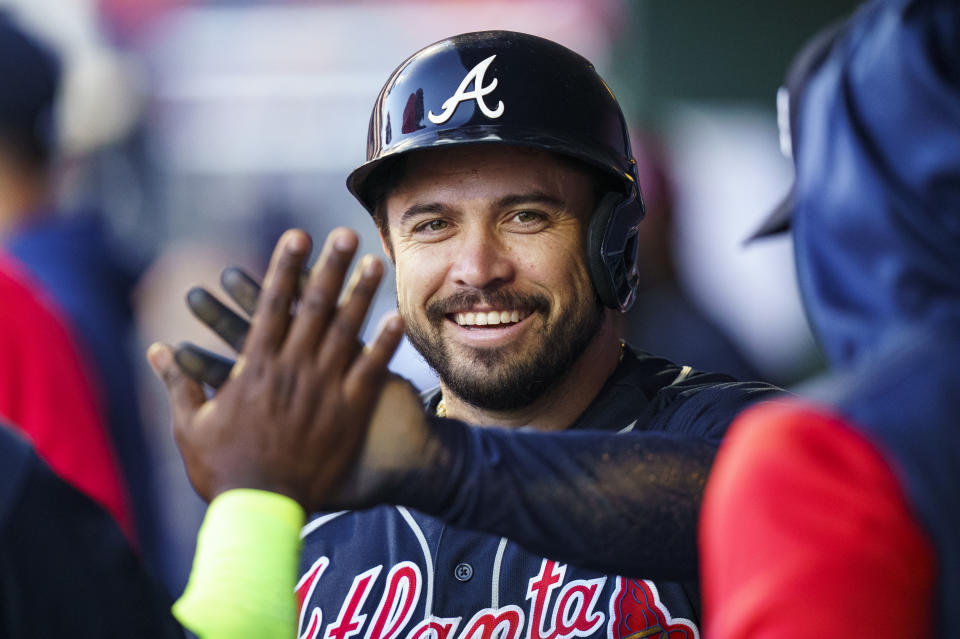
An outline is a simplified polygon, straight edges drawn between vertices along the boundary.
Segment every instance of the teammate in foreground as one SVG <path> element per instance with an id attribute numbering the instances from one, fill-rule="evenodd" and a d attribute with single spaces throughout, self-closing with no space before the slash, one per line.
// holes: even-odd
<path id="1" fill-rule="evenodd" d="M 702 487 L 717 445 L 732 417 L 748 404 L 778 391 L 764 384 L 743 384 L 632 350 L 619 339 L 618 316 L 632 301 L 636 280 L 635 230 L 644 210 L 622 113 L 609 90 L 586 60 L 554 43 L 522 33 L 486 32 L 453 37 L 425 48 L 399 66 L 380 93 L 371 118 L 367 161 L 348 178 L 348 186 L 373 216 L 396 271 L 399 313 L 408 336 L 441 378 L 440 388 L 426 396 L 427 413 L 407 384 L 386 377 L 385 366 L 399 338 L 400 322 L 391 318 L 370 348 L 357 348 L 357 332 L 383 268 L 376 260 L 364 258 L 341 306 L 335 306 L 357 236 L 345 229 L 333 233 L 306 283 L 295 316 L 290 311 L 309 246 L 302 232 L 282 237 L 257 304 L 244 277 L 227 276 L 226 288 L 254 316 L 250 328 L 201 290 L 189 295 L 198 314 L 241 352 L 236 365 L 206 379 L 222 386 L 212 400 L 178 371 L 170 347 L 153 346 L 149 357 L 170 390 L 177 436 L 194 486 L 227 521 L 239 511 L 236 488 L 255 488 L 289 496 L 306 511 L 367 508 L 319 515 L 304 528 L 298 597 L 301 602 L 298 631 L 302 637 L 502 637 L 696 637 L 699 612 L 695 532 Z M 230 620 L 199 619 L 219 601 L 245 600 L 233 578 L 230 592 L 205 584 L 204 548 L 230 565 L 224 540 L 212 541 L 203 532 L 195 577 L 177 612 L 187 624 L 231 633 Z M 186 369 L 213 371 L 194 348 L 176 354 Z M 293 507 L 288 528 L 300 522 Z"/>
<path id="2" fill-rule="evenodd" d="M 17 429 L 0 418 L 0 607 L 0 636 L 5 638 L 58 639 L 65 637 L 95 637 L 105 639 L 183 639 L 184 631 L 170 613 L 170 598 L 145 568 L 115 520 L 107 511 L 52 471 Z"/>
<path id="3" fill-rule="evenodd" d="M 76 338 L 75 325 L 45 276 L 58 269 L 59 258 L 42 263 L 43 277 L 34 267 L 37 263 L 23 255 L 27 236 L 39 233 L 53 197 L 51 186 L 57 148 L 54 115 L 60 79 L 60 60 L 35 34 L 24 28 L 6 8 L 0 7 L 0 128 L 0 355 L 0 415 L 22 430 L 54 471 L 109 510 L 134 545 L 138 539 L 134 525 L 134 511 L 112 439 L 100 411 L 100 381 L 87 364 L 85 344 Z"/>
<path id="4" fill-rule="evenodd" d="M 702 535 L 704 590 L 709 636 L 714 638 L 827 636 L 839 633 L 868 637 L 960 637 L 960 352 L 960 4 L 942 0 L 867 3 L 842 27 L 820 36 L 799 56 L 788 78 L 792 148 L 796 174 L 791 222 L 804 305 L 835 373 L 815 387 L 811 400 L 756 406 L 737 420 L 719 454 L 704 500 Z"/>

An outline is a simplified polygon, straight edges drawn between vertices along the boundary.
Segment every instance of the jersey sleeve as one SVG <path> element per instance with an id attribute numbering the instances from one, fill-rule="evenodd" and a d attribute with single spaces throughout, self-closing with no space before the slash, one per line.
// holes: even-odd
<path id="1" fill-rule="evenodd" d="M 736 417 L 751 405 L 764 401 L 782 398 L 786 393 L 781 389 L 762 382 L 737 382 L 724 375 L 713 373 L 692 372 L 688 377 L 665 386 L 658 390 L 647 409 L 649 429 L 683 433 L 707 439 L 719 444 Z"/>
<path id="2" fill-rule="evenodd" d="M 444 451 L 437 464 L 395 483 L 401 488 L 390 499 L 459 526 L 507 537 L 537 554 L 608 573 L 653 579 L 682 580 L 697 578 L 696 526 L 703 488 L 717 445 L 711 440 L 680 433 L 652 432 L 567 431 L 550 433 L 471 427 L 457 421 L 433 418 L 430 424 Z"/>
<path id="3" fill-rule="evenodd" d="M 913 517 L 895 475 L 871 443 L 843 420 L 791 401 L 755 407 L 738 419 L 721 449 L 707 489 L 701 521 L 701 547 L 707 636 L 722 639 L 749 637 L 758 639 L 845 635 L 884 638 L 932 635 L 933 550 L 928 539 Z"/>
<path id="4" fill-rule="evenodd" d="M 766 384 L 739 383 L 726 376 L 701 373 L 653 357 L 642 357 L 627 379 L 613 379 L 574 428 L 556 433 L 468 426 L 458 421 L 430 418 L 431 435 L 443 452 L 432 457 L 433 466 L 419 469 L 392 483 L 398 487 L 392 502 L 410 506 L 454 525 L 509 538 L 534 553 L 611 574 L 672 581 L 696 580 L 698 573 L 696 526 L 704 487 L 719 441 L 736 414 L 752 403 L 784 394 L 782 390 Z"/>

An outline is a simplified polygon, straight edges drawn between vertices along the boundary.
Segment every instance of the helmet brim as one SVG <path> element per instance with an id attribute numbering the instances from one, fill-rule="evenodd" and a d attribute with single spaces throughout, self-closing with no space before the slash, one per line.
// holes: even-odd
<path id="1" fill-rule="evenodd" d="M 562 140 L 543 132 L 529 130 L 511 131 L 502 126 L 481 125 L 469 127 L 461 127 L 455 130 L 425 131 L 422 135 L 409 137 L 378 157 L 363 164 L 349 174 L 346 181 L 347 188 L 372 215 L 378 203 L 372 200 L 368 180 L 382 167 L 413 152 L 428 152 L 433 149 L 449 148 L 455 146 L 491 144 L 538 149 L 560 154 L 586 163 L 608 173 L 620 183 L 630 184 L 632 188 L 623 191 L 634 191 L 639 199 L 639 186 L 635 178 L 635 166 L 622 166 L 614 149 L 607 154 L 599 153 L 596 146 L 580 146 L 568 140 Z"/>

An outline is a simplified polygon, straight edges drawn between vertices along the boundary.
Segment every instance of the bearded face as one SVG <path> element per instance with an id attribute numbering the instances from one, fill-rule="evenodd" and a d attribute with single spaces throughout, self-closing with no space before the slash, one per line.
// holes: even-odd
<path id="1" fill-rule="evenodd" d="M 600 329 L 605 313 L 591 285 L 585 261 L 585 237 L 594 202 L 593 184 L 586 174 L 547 152 L 491 145 L 433 150 L 407 158 L 403 179 L 386 199 L 389 240 L 388 247 L 396 265 L 398 308 L 406 323 L 410 340 L 439 375 L 446 391 L 481 409 L 510 410 L 531 404 L 562 380 Z"/>

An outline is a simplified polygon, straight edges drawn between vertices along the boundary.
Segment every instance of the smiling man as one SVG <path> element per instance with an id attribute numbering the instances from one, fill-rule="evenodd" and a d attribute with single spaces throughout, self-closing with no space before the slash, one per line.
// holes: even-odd
<path id="1" fill-rule="evenodd" d="M 396 265 L 398 306 L 412 342 L 440 377 L 445 413 L 475 424 L 563 429 L 573 415 L 579 414 L 613 371 L 620 349 L 614 314 L 607 314 L 593 292 L 586 263 L 586 232 L 595 206 L 595 190 L 591 172 L 542 150 L 499 145 L 443 149 L 413 154 L 403 162 L 404 181 L 385 197 L 384 247 Z"/>
<path id="2" fill-rule="evenodd" d="M 304 527 L 298 594 L 300 637 L 391 639 L 558 639 L 570 637 L 698 637 L 699 614 L 695 524 L 706 474 L 724 431 L 740 409 L 778 390 L 697 371 L 628 347 L 619 337 L 620 312 L 630 307 L 637 283 L 636 230 L 644 211 L 624 118 L 610 90 L 587 60 L 555 43 L 516 32 L 483 32 L 457 36 L 429 46 L 400 65 L 380 92 L 371 118 L 366 162 L 348 177 L 348 187 L 372 215 L 396 272 L 398 307 L 406 333 L 441 378 L 440 387 L 425 394 L 426 413 L 406 384 L 385 381 L 385 366 L 398 340 L 400 320 L 388 320 L 378 338 L 361 351 L 355 341 L 383 268 L 373 257 L 362 260 L 340 305 L 336 302 L 358 239 L 344 228 L 332 233 L 291 311 L 310 244 L 300 231 L 289 232 L 279 243 L 259 297 L 236 271 L 225 278 L 225 288 L 254 317 L 249 327 L 201 289 L 188 296 L 197 313 L 241 352 L 238 365 L 207 376 L 195 350 L 154 346 L 149 358 L 170 389 L 177 438 L 195 488 L 214 504 L 202 535 L 195 576 L 177 611 L 191 627 L 212 628 L 195 620 L 211 610 L 235 610 L 271 589 L 246 578 L 282 564 L 280 560 L 242 566 L 269 549 L 288 548 L 304 513 L 325 510 Z M 239 544 L 257 526 L 284 520 L 295 531 L 249 543 Z M 173 358 L 220 389 L 211 401 L 173 365 Z M 209 563 L 231 566 L 230 579 L 207 579 Z M 242 616 L 231 613 L 217 629 L 228 637 Z M 267 500 L 263 509 L 240 505 L 246 499 Z M 250 494 L 251 487 L 287 496 Z"/>

